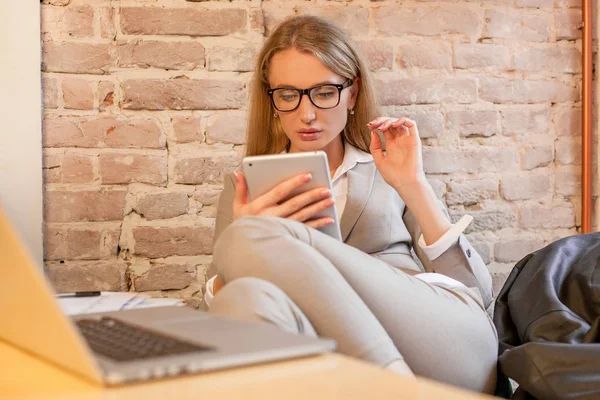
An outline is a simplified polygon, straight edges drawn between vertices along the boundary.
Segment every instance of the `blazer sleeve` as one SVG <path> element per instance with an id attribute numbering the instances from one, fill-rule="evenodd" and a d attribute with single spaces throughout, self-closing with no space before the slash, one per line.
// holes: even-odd
<path id="1" fill-rule="evenodd" d="M 460 234 L 459 239 L 437 258 L 431 261 L 417 242 L 422 232 L 412 212 L 406 207 L 403 216 L 403 220 L 411 236 L 413 248 L 416 254 L 422 263 L 427 272 L 435 272 L 440 273 L 461 282 L 470 288 L 475 288 L 479 290 L 486 309 L 491 304 L 492 298 L 492 280 L 488 269 L 481 257 L 468 241 L 464 234 Z M 438 204 L 446 217 L 450 220 L 448 212 L 441 200 L 437 199 Z"/>
<path id="2" fill-rule="evenodd" d="M 233 221 L 233 203 L 235 192 L 235 180 L 233 174 L 227 174 L 224 179 L 224 187 L 219 197 L 217 211 L 214 237 L 213 242 L 213 248 L 221 234 Z M 218 273 L 215 266 L 212 262 L 207 271 L 207 278 L 209 279 Z"/>

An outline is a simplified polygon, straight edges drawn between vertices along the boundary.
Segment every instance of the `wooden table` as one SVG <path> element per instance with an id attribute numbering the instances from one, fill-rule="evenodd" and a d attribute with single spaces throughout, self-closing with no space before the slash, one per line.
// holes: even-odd
<path id="1" fill-rule="evenodd" d="M 494 398 L 465 391 L 424 379 L 408 379 L 372 365 L 334 353 L 324 355 L 188 376 L 111 388 L 100 387 L 0 341 L 0 399 L 44 399 L 67 400 L 75 399 L 96 400 L 138 399 L 149 400 L 184 400 L 235 399 L 252 400 L 279 399 L 283 400 L 354 399 L 368 400 L 385 399 L 406 399 L 481 400 Z"/>

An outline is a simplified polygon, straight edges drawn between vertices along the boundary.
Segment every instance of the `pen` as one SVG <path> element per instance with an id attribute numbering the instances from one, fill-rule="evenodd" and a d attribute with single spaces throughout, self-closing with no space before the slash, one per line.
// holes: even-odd
<path id="1" fill-rule="evenodd" d="M 98 291 L 83 291 L 79 292 L 70 293 L 60 294 L 55 295 L 58 297 L 89 297 L 100 296 L 102 292 Z"/>

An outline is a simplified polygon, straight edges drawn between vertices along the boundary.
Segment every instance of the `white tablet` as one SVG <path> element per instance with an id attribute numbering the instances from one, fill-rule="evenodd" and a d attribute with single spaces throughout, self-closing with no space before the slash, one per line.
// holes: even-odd
<path id="1" fill-rule="evenodd" d="M 249 198 L 251 201 L 272 189 L 280 183 L 294 176 L 304 173 L 312 173 L 312 180 L 293 191 L 288 199 L 305 191 L 319 187 L 325 187 L 332 191 L 326 152 L 320 151 L 314 152 L 307 152 L 245 157 L 242 162 L 242 169 L 247 181 Z M 335 223 L 322 227 L 319 230 L 341 241 L 341 234 L 335 204 L 315 215 L 315 217 L 331 217 Z"/>

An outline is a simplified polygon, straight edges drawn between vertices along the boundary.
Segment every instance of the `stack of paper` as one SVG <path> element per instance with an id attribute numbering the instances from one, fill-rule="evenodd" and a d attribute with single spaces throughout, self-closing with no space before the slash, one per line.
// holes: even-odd
<path id="1" fill-rule="evenodd" d="M 168 298 L 152 298 L 146 294 L 131 292 L 101 292 L 101 296 L 83 297 L 59 297 L 58 301 L 63 311 L 66 315 L 71 315 L 122 310 L 128 309 L 149 307 L 166 306 L 180 306 L 184 305 L 181 300 Z"/>

